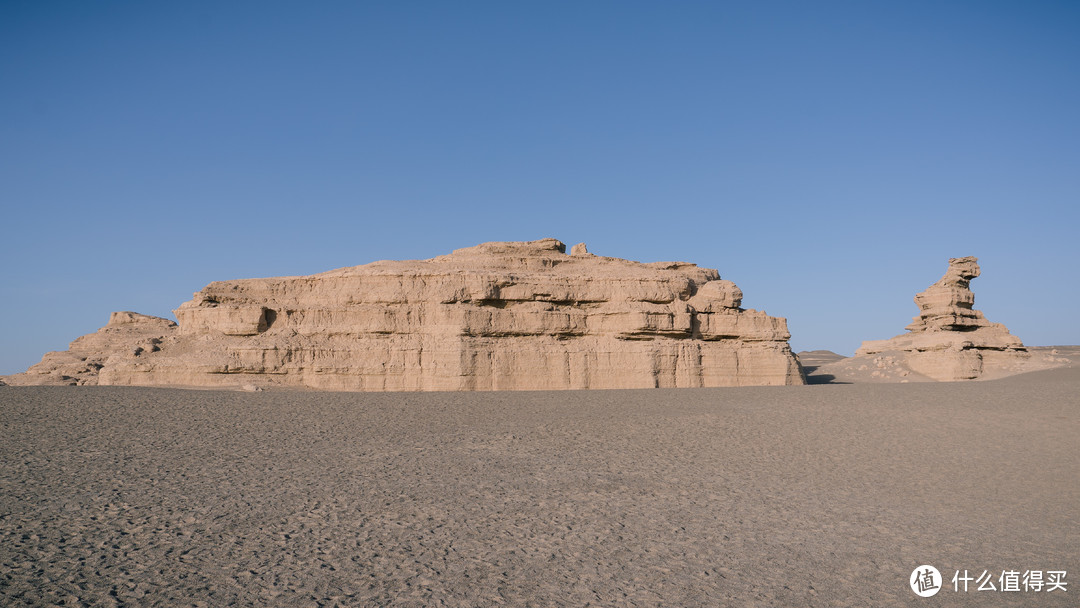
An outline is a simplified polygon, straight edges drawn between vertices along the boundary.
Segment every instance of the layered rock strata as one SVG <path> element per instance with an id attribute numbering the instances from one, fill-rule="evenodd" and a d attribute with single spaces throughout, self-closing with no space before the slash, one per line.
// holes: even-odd
<path id="1" fill-rule="evenodd" d="M 88 385 L 99 384 L 99 373 L 108 365 L 114 365 L 126 360 L 139 360 L 159 351 L 164 343 L 172 343 L 177 329 L 177 323 L 166 319 L 127 311 L 112 313 L 107 324 L 96 332 L 78 338 L 69 344 L 69 350 L 45 353 L 41 362 L 29 368 L 27 372 L 6 377 L 2 380 L 14 385 Z"/>
<path id="2" fill-rule="evenodd" d="M 950 258 L 948 270 L 940 280 L 914 297 L 921 313 L 906 328 L 909 332 L 887 340 L 867 341 L 856 351 L 855 356 L 900 352 L 909 369 L 935 380 L 946 381 L 977 379 L 990 369 L 1014 366 L 1028 357 L 1027 351 L 1020 339 L 1012 335 L 1004 325 L 988 321 L 980 311 L 974 309 L 974 295 L 970 288 L 970 281 L 981 274 L 976 257 Z"/>
<path id="3" fill-rule="evenodd" d="M 713 270 L 686 263 L 642 263 L 590 254 L 582 243 L 568 256 L 561 241 L 546 239 L 540 241 L 487 243 L 428 260 L 384 261 L 307 276 L 213 282 L 173 312 L 179 323 L 132 313 L 116 313 L 105 328 L 75 341 L 68 352 L 51 353 L 25 373 L 9 377 L 9 383 L 80 384 L 207 387 L 280 386 L 363 391 L 589 389 L 803 384 L 802 373 L 789 347 L 786 320 L 741 307 L 742 291 Z"/>

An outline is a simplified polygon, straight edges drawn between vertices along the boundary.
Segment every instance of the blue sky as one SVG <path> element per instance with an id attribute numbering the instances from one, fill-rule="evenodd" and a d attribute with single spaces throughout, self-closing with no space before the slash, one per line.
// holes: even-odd
<path id="1" fill-rule="evenodd" d="M 849 355 L 862 341 L 898 335 L 917 311 L 911 297 L 943 275 L 948 257 L 979 255 L 984 275 L 973 283 L 977 307 L 1031 345 L 1080 343 L 1077 230 L 1080 220 L 1080 4 L 1069 2 L 92 2 L 0 2 L 0 243 L 0 373 L 15 373 L 103 324 L 114 309 L 164 316 L 212 280 L 313 273 L 383 259 L 427 258 L 484 241 L 554 237 L 571 244 L 584 240 L 595 253 L 645 261 L 682 260 L 717 269 L 745 291 L 744 306 L 788 318 L 795 350 L 826 348 Z"/>

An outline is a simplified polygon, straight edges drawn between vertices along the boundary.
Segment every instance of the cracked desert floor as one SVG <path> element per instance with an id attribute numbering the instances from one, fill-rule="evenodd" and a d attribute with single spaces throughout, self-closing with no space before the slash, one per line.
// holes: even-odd
<path id="1" fill-rule="evenodd" d="M 833 385 L 716 389 L 455 393 L 226 392 L 104 387 L 0 387 L 0 605 L 20 606 L 1076 606 L 1080 586 L 1080 368 L 1062 368 L 985 382 Z M 950 579 L 955 571 L 1066 570 L 1066 592 L 953 592 Z M 929 601 L 914 596 L 906 580 L 919 564 L 933 564 L 945 575 L 945 589 Z"/>

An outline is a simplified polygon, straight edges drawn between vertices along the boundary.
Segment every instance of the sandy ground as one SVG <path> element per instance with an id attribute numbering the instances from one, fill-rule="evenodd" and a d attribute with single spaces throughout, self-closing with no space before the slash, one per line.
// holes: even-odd
<path id="1" fill-rule="evenodd" d="M 447 394 L 251 393 L 91 387 L 1 387 L 0 401 L 0 605 L 137 606 L 1077 606 L 1080 601 L 1080 373 L 1068 367 L 989 382 L 926 384 L 868 384 L 732 389 Z M 999 575 L 1006 570 L 1066 570 L 1067 592 L 953 592 L 950 580 L 956 570 Z M 920 564 L 933 564 L 946 575 L 946 588 L 933 599 L 917 598 L 908 586 L 909 575 Z"/>
<path id="2" fill-rule="evenodd" d="M 918 373 L 906 365 L 907 353 L 900 351 L 887 351 L 879 354 L 848 357 L 826 350 L 800 351 L 798 357 L 810 384 L 890 383 L 935 382 L 935 380 Z M 1055 346 L 1027 347 L 1028 358 L 1001 366 L 985 365 L 980 381 L 998 379 L 1017 374 L 1056 368 L 1080 366 L 1080 346 Z"/>

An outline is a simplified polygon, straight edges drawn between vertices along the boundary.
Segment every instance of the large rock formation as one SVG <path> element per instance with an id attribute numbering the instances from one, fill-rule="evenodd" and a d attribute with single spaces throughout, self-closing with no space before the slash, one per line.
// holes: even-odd
<path id="1" fill-rule="evenodd" d="M 641 263 L 590 254 L 582 243 L 568 256 L 561 241 L 546 239 L 540 241 L 487 243 L 424 261 L 384 261 L 307 276 L 213 282 L 174 311 L 179 323 L 132 313 L 115 313 L 104 329 L 74 341 L 69 352 L 51 353 L 25 373 L 9 377 L 9 383 L 225 387 L 305 387 L 336 390 L 492 390 L 687 387 L 803 384 L 802 374 L 788 346 L 787 320 L 740 308 L 742 291 L 713 270 L 686 263 Z"/>
<path id="2" fill-rule="evenodd" d="M 990 369 L 1011 367 L 1027 358 L 1028 354 L 1020 339 L 1010 334 L 1004 325 L 987 321 L 982 313 L 973 308 L 974 295 L 970 288 L 970 280 L 980 275 L 976 257 L 950 258 L 948 270 L 939 281 L 914 297 L 921 313 L 906 328 L 909 332 L 887 340 L 867 341 L 855 352 L 856 356 L 898 352 L 904 354 L 905 364 L 913 371 L 936 380 L 947 381 L 977 379 Z"/>

